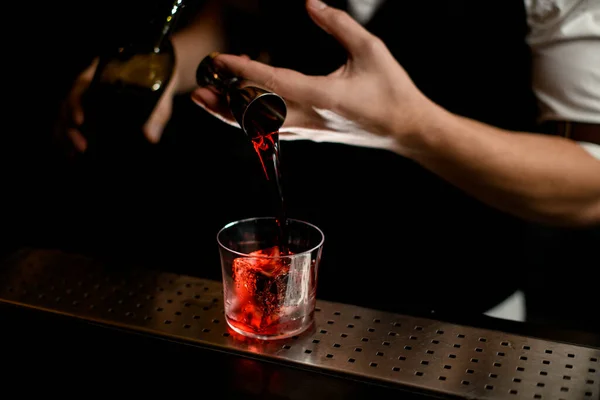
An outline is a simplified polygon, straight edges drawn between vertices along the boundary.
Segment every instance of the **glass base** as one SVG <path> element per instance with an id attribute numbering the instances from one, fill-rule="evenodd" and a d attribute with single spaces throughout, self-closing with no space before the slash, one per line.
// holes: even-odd
<path id="1" fill-rule="evenodd" d="M 260 340 L 278 340 L 290 338 L 299 335 L 309 329 L 314 323 L 312 320 L 296 329 L 286 332 L 275 335 L 262 335 L 247 331 L 242 330 L 234 325 L 226 315 L 225 318 L 228 325 L 232 330 L 241 335 L 247 337 Z"/>

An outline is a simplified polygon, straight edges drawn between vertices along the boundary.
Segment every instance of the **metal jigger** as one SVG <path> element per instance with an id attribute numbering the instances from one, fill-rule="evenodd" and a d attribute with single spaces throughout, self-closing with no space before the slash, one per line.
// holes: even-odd
<path id="1" fill-rule="evenodd" d="M 230 110 L 242 129 L 251 139 L 263 135 L 278 131 L 284 123 L 287 113 L 287 107 L 283 98 L 275 93 L 253 86 L 241 86 L 242 80 L 229 72 L 216 66 L 214 60 L 220 53 L 212 53 L 203 59 L 196 70 L 196 78 L 199 86 L 209 88 L 218 94 L 226 97 Z"/>

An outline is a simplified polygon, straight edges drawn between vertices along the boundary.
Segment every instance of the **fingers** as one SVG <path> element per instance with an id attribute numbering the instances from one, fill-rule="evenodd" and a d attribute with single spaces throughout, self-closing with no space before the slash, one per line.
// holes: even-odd
<path id="1" fill-rule="evenodd" d="M 77 129 L 73 128 L 69 128 L 67 131 L 67 135 L 77 151 L 82 152 L 82 153 L 86 151 L 87 147 L 87 141 L 83 135 Z"/>
<path id="2" fill-rule="evenodd" d="M 272 91 L 289 100 L 301 103 L 309 102 L 320 107 L 328 101 L 326 77 L 316 76 L 308 76 L 289 69 L 277 68 L 255 61 L 232 55 L 221 54 L 214 60 L 221 66 L 229 70 L 235 75 L 253 83 L 265 89 Z"/>
<path id="3" fill-rule="evenodd" d="M 175 72 L 171 78 L 170 82 L 161 96 L 152 113 L 142 128 L 144 134 L 148 141 L 152 143 L 159 143 L 165 128 L 171 118 L 173 106 L 173 100 L 178 82 L 179 75 Z"/>
<path id="4" fill-rule="evenodd" d="M 73 88 L 69 95 L 68 100 L 68 104 L 70 108 L 70 117 L 74 125 L 79 126 L 83 125 L 84 119 L 84 113 L 82 105 L 82 98 L 83 94 L 89 85 L 89 82 L 78 82 Z"/>
<path id="5" fill-rule="evenodd" d="M 85 152 L 88 145 L 87 141 L 78 128 L 84 123 L 84 113 L 82 103 L 82 97 L 89 86 L 92 80 L 98 64 L 98 59 L 95 59 L 77 78 L 72 88 L 64 102 L 59 113 L 59 119 L 56 124 L 55 135 L 60 141 L 67 139 L 77 152 Z"/>
<path id="6" fill-rule="evenodd" d="M 83 153 L 87 148 L 87 141 L 77 128 L 73 127 L 70 121 L 70 111 L 66 102 L 62 104 L 62 105 L 52 130 L 52 143 L 69 158 L 74 157 L 76 153 Z"/>
<path id="7" fill-rule="evenodd" d="M 348 52 L 354 58 L 365 56 L 369 56 L 365 52 L 369 47 L 380 42 L 378 38 L 373 35 L 362 26 L 347 13 L 339 9 L 328 6 L 320 0 L 307 0 L 306 5 L 309 14 L 315 23 L 324 30 L 335 38 Z"/>
<path id="8" fill-rule="evenodd" d="M 98 66 L 99 58 L 95 58 L 89 66 L 82 72 L 81 77 L 85 78 L 86 80 L 91 81 L 95 73 L 97 66 Z"/>
<path id="9" fill-rule="evenodd" d="M 228 124 L 235 127 L 240 128 L 239 124 L 235 120 L 224 101 L 225 100 L 221 98 L 211 90 L 207 88 L 199 88 L 192 92 L 191 98 L 196 104 L 215 117 Z"/>
<path id="10" fill-rule="evenodd" d="M 92 80 L 98 64 L 98 59 L 96 58 L 78 77 L 76 82 L 68 97 L 68 102 L 71 109 L 71 118 L 73 123 L 77 126 L 81 126 L 84 121 L 84 113 L 82 105 L 82 96 L 89 86 Z"/>
<path id="11" fill-rule="evenodd" d="M 171 118 L 173 105 L 173 96 L 169 91 L 165 91 L 156 106 L 149 118 L 142 128 L 144 134 L 147 140 L 153 143 L 159 143 L 165 128 Z"/>
<path id="12" fill-rule="evenodd" d="M 193 101 L 198 105 L 204 108 L 217 111 L 221 108 L 222 99 L 215 93 L 211 90 L 207 88 L 198 88 L 192 92 L 191 96 Z"/>
<path id="13" fill-rule="evenodd" d="M 171 117 L 172 112 L 173 100 L 172 96 L 168 93 L 164 93 L 151 115 L 142 128 L 146 139 L 152 143 L 159 143 L 165 128 Z"/>
<path id="14" fill-rule="evenodd" d="M 72 156 L 74 150 L 81 153 L 86 151 L 87 147 L 87 141 L 78 128 L 84 123 L 84 116 L 82 104 L 82 98 L 83 94 L 91 82 L 97 66 L 98 60 L 96 59 L 82 72 L 78 75 L 70 91 L 62 102 L 55 122 L 52 131 L 53 135 L 53 139 L 67 155 Z"/>

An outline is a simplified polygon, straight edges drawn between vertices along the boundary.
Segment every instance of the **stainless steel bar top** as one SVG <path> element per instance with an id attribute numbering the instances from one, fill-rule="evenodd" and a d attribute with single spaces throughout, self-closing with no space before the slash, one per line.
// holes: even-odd
<path id="1" fill-rule="evenodd" d="M 12 304 L 190 343 L 253 358 L 257 358 L 320 371 L 324 373 L 337 373 L 390 385 L 399 385 L 441 394 L 480 399 L 552 399 L 595 400 L 600 397 L 600 349 L 555 342 L 427 319 L 382 312 L 319 300 L 314 328 L 298 337 L 283 341 L 263 342 L 243 338 L 229 330 L 224 320 L 221 283 L 192 277 L 142 270 L 125 270 L 103 266 L 100 262 L 58 251 L 30 249 L 22 251 L 8 260 L 0 272 L 0 302 Z"/>

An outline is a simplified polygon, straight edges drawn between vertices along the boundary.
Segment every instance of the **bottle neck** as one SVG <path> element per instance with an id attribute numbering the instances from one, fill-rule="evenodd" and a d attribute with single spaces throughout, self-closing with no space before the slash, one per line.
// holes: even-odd
<path id="1" fill-rule="evenodd" d="M 175 26 L 184 6 L 184 0 L 174 0 L 174 1 L 169 11 L 164 20 L 160 21 L 162 24 L 159 31 L 154 43 L 154 52 L 159 53 L 165 42 L 169 37 Z"/>

